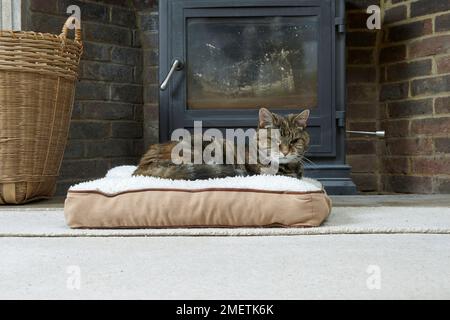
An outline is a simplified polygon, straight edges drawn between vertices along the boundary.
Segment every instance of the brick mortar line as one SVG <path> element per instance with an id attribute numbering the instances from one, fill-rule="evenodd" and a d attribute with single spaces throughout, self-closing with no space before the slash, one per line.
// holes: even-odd
<path id="1" fill-rule="evenodd" d="M 450 175 L 440 174 L 442 173 L 436 174 L 426 174 L 422 173 L 416 174 L 415 173 L 410 171 L 409 173 L 404 173 L 406 174 L 400 173 L 393 173 L 383 172 L 383 175 L 389 177 L 396 176 L 415 177 L 434 178 L 448 178 L 449 176 Z"/>
<path id="2" fill-rule="evenodd" d="M 373 118 L 351 118 L 350 120 L 349 118 L 349 123 L 355 125 L 359 124 L 374 123 Z"/>
<path id="3" fill-rule="evenodd" d="M 129 31 L 139 31 L 139 28 L 137 27 L 128 27 L 120 25 L 112 24 L 111 25 L 110 21 L 106 23 L 97 21 L 89 20 L 85 20 L 84 23 L 85 24 L 91 25 L 110 26 L 117 28 L 118 28 Z M 83 30 L 86 28 L 82 28 Z"/>
<path id="4" fill-rule="evenodd" d="M 123 45 L 112 43 L 95 41 L 93 40 L 88 40 L 82 39 L 83 43 L 84 44 L 88 43 L 92 45 L 92 44 L 97 45 L 107 46 L 111 46 L 111 48 L 108 48 L 108 52 L 110 55 L 113 49 L 114 51 L 114 48 L 123 49 L 130 49 L 139 51 L 143 52 L 144 51 L 142 47 L 125 46 Z M 91 60 L 94 61 L 111 61 L 109 60 Z M 81 58 L 84 62 L 83 56 L 81 56 Z"/>
<path id="5" fill-rule="evenodd" d="M 143 30 L 143 31 L 138 28 L 136 29 L 139 31 L 141 31 L 141 34 L 159 35 L 159 31 L 153 30 Z"/>
<path id="6" fill-rule="evenodd" d="M 438 72 L 437 61 L 435 56 L 434 56 L 432 57 L 431 58 L 431 73 L 434 75 L 442 75 Z"/>
<path id="7" fill-rule="evenodd" d="M 362 86 L 371 87 L 375 86 L 378 83 L 374 82 L 370 82 L 372 83 L 361 83 Z M 356 83 L 347 83 L 347 87 L 352 86 L 357 86 L 360 84 Z"/>
<path id="8" fill-rule="evenodd" d="M 445 30 L 440 32 L 422 35 L 408 39 L 395 41 L 388 42 L 387 46 L 383 44 L 381 48 L 384 48 L 393 46 L 406 45 L 408 48 L 408 45 L 414 44 L 422 40 L 430 39 L 450 35 L 450 31 L 449 30 Z"/>
<path id="9" fill-rule="evenodd" d="M 120 25 L 115 23 L 111 20 L 110 20 L 108 16 L 108 20 L 104 22 L 96 20 L 91 20 L 91 18 L 83 20 L 83 15 L 82 17 L 82 21 L 81 26 L 83 31 L 83 25 L 86 24 L 93 24 L 110 26 L 117 27 L 122 29 L 131 30 L 139 30 L 139 26 L 133 27 Z M 63 14 L 65 13 L 52 13 L 40 11 L 29 8 L 28 11 L 31 13 L 36 13 L 44 16 L 59 17 L 67 19 L 70 16 Z"/>
<path id="10" fill-rule="evenodd" d="M 70 122 L 79 123 L 114 123 L 114 124 L 126 122 L 127 123 L 136 123 L 141 124 L 144 122 L 141 120 L 122 120 L 120 119 L 104 120 L 96 118 L 86 118 L 78 119 L 80 118 L 75 118 L 70 120 L 72 121 Z"/>
<path id="11" fill-rule="evenodd" d="M 138 80 L 134 80 L 133 74 L 132 76 L 132 80 L 125 80 L 122 82 L 118 82 L 115 80 L 116 82 L 108 82 L 108 80 L 101 80 L 108 84 L 123 85 L 135 85 L 142 86 L 142 81 Z M 86 76 L 87 77 L 82 78 L 81 81 L 85 80 L 87 81 L 98 80 L 95 78 L 90 78 Z"/>
<path id="12" fill-rule="evenodd" d="M 388 4 L 387 1 L 383 1 L 383 11 L 386 10 L 394 9 L 395 8 L 405 6 L 403 7 L 408 8 L 410 3 L 412 3 L 406 1 L 394 4 Z"/>
<path id="13" fill-rule="evenodd" d="M 373 45 L 369 45 L 365 46 L 349 46 L 346 48 L 355 49 L 362 49 L 366 50 L 365 49 L 369 50 L 372 49 L 372 50 L 376 47 Z"/>
<path id="14" fill-rule="evenodd" d="M 411 155 L 386 155 L 386 158 L 383 160 L 402 160 L 411 158 L 411 156 Z M 416 156 L 417 155 L 413 155 L 412 156 Z"/>
<path id="15" fill-rule="evenodd" d="M 383 27 L 384 26 L 388 28 L 405 25 L 412 23 L 417 22 L 428 20 L 431 20 L 433 25 L 434 25 L 435 19 L 437 17 L 450 13 L 450 10 L 446 11 L 430 14 L 419 16 L 413 18 L 407 17 L 406 20 L 391 22 L 393 23 L 386 23 L 388 24 L 383 23 Z"/>
<path id="16" fill-rule="evenodd" d="M 127 85 L 136 87 L 138 86 L 142 87 L 144 85 L 140 83 L 128 82 L 122 83 L 124 82 L 109 82 L 109 81 L 93 79 L 82 78 L 78 80 L 81 81 L 86 81 L 93 82 L 101 84 L 110 85 L 122 85 L 120 86 Z M 115 101 L 119 102 L 117 100 L 113 100 L 111 101 Z M 128 103 L 132 103 L 134 102 L 126 102 Z M 138 104 L 139 103 L 134 103 L 136 104 Z M 76 101 L 78 101 L 77 98 Z M 155 85 L 157 85 L 156 83 Z"/>
<path id="17" fill-rule="evenodd" d="M 116 5 L 111 3 L 106 4 L 92 0 L 80 0 L 85 3 L 99 5 L 99 6 L 115 8 L 127 9 L 131 11 L 135 11 L 135 9 L 131 7 L 129 2 L 127 0 L 128 5 L 126 7 L 118 5 Z M 59 4 L 61 3 L 57 3 L 59 10 Z M 130 9 L 131 8 L 133 9 Z"/>
<path id="18" fill-rule="evenodd" d="M 390 81 L 383 82 L 381 83 L 382 85 L 387 84 L 397 84 L 402 83 L 411 82 L 415 80 L 421 80 L 437 78 L 442 77 L 450 76 L 450 73 L 442 73 L 440 74 L 435 74 L 420 76 L 415 76 L 411 78 L 405 79 L 404 80 Z M 446 91 L 446 92 L 450 92 L 450 91 Z"/>
<path id="19" fill-rule="evenodd" d="M 115 48 L 124 49 L 131 49 L 139 51 L 145 51 L 142 47 L 128 46 L 118 44 L 110 43 L 103 42 L 95 40 L 88 40 L 82 39 L 82 40 L 84 44 L 88 43 L 89 44 L 110 46 L 113 48 L 109 48 L 109 51 L 111 51 Z M 151 49 L 146 49 L 149 50 L 153 50 Z"/>
<path id="20" fill-rule="evenodd" d="M 141 51 L 142 53 L 142 48 L 138 47 L 134 47 L 120 46 L 112 44 L 108 44 L 113 48 L 108 48 L 108 53 L 111 54 L 114 49 L 119 49 L 132 50 L 140 53 Z M 93 58 L 88 58 L 86 59 L 82 58 L 82 61 L 86 61 L 103 62 L 114 62 L 111 60 L 89 60 Z M 88 42 L 98 44 L 98 42 L 94 41 L 90 41 Z M 89 41 L 83 41 L 84 44 Z M 111 55 L 108 59 L 112 59 Z"/>
<path id="21" fill-rule="evenodd" d="M 366 68 L 375 67 L 378 65 L 374 62 L 370 62 L 372 63 L 347 63 L 346 67 L 357 68 Z M 375 50 L 370 50 L 373 51 Z M 375 56 L 374 59 L 375 61 Z M 374 47 L 373 49 L 375 49 Z"/>
<path id="22" fill-rule="evenodd" d="M 142 137 L 126 138 L 116 137 L 110 136 L 106 136 L 108 137 L 98 138 L 81 139 L 73 138 L 69 138 L 70 141 L 86 143 L 93 142 L 99 142 L 101 141 L 106 142 L 110 142 L 111 140 L 116 141 L 127 142 L 134 143 L 138 142 L 142 140 Z"/>
<path id="23" fill-rule="evenodd" d="M 425 57 L 420 57 L 412 59 L 408 59 L 396 61 L 390 62 L 384 62 L 379 64 L 380 67 L 387 67 L 400 64 L 409 64 L 417 62 L 425 61 L 429 60 L 433 60 L 434 56 L 427 56 Z M 442 57 L 450 56 L 449 54 L 439 54 L 437 58 Z"/>
<path id="24" fill-rule="evenodd" d="M 72 119 L 71 122 L 76 123 L 104 123 L 108 124 L 112 122 L 135 122 L 139 123 L 143 121 L 127 120 L 112 120 L 94 119 Z"/>
<path id="25" fill-rule="evenodd" d="M 366 69 L 375 68 L 378 66 L 375 64 L 360 65 L 356 64 L 358 65 L 353 65 L 347 64 L 347 68 L 348 67 L 356 69 Z"/>
<path id="26" fill-rule="evenodd" d="M 391 99 L 383 101 L 382 103 L 397 103 L 416 102 L 422 100 L 427 100 L 432 99 L 434 103 L 436 98 L 437 99 L 442 98 L 446 98 L 450 97 L 449 95 L 450 91 L 447 91 L 443 93 L 442 92 L 438 95 L 424 95 L 412 96 L 407 98 L 397 99 Z"/>
<path id="27" fill-rule="evenodd" d="M 446 113 L 440 114 L 430 114 L 418 115 L 401 117 L 389 118 L 385 119 L 386 121 L 393 120 L 407 120 L 411 121 L 418 120 L 437 119 L 450 118 L 450 114 Z"/>
<path id="28" fill-rule="evenodd" d="M 115 156 L 117 157 L 103 158 L 90 158 L 82 157 L 84 158 L 63 159 L 66 164 L 74 162 L 73 163 L 77 162 L 78 163 L 81 161 L 88 163 L 97 162 L 103 162 L 109 164 L 110 164 L 110 161 L 119 160 L 138 160 L 139 158 L 140 157 Z M 134 163 L 137 164 L 137 161 Z"/>
<path id="29" fill-rule="evenodd" d="M 137 165 L 138 162 L 140 157 L 136 156 L 132 157 L 128 156 L 118 156 L 103 158 L 90 158 L 86 156 L 84 156 L 80 158 L 64 158 L 64 162 L 65 162 L 67 166 L 67 163 L 73 163 L 82 161 L 86 163 L 100 162 L 107 163 L 110 168 L 111 168 L 110 162 L 112 161 L 125 160 L 131 160 L 129 161 L 134 163 L 133 164 Z"/>
<path id="30" fill-rule="evenodd" d="M 409 39 L 398 41 L 388 42 L 391 43 L 387 46 L 397 45 L 401 45 L 403 44 L 410 48 L 410 45 L 415 44 L 423 40 L 431 39 L 444 36 L 450 36 L 450 31 L 447 30 L 442 32 L 434 33 L 423 35 Z"/>
<path id="31" fill-rule="evenodd" d="M 83 68 L 85 65 L 84 63 L 93 63 L 101 65 L 110 65 L 123 67 L 127 67 L 130 69 L 138 68 L 137 67 L 137 66 L 133 64 L 134 65 L 129 64 L 125 64 L 111 61 L 107 61 L 91 60 L 82 60 L 82 64 Z M 82 77 L 81 79 L 83 79 Z"/>
<path id="32" fill-rule="evenodd" d="M 132 106 L 139 105 L 141 104 L 128 102 L 113 101 L 97 100 L 93 99 L 93 100 L 80 99 L 75 101 L 81 103 L 88 102 L 97 103 L 114 104 L 122 104 Z"/>
<path id="33" fill-rule="evenodd" d="M 415 141 L 419 140 L 432 142 L 437 139 L 440 139 L 445 138 L 450 139 L 450 136 L 445 135 L 443 136 L 436 136 L 416 137 L 388 137 L 385 139 L 389 139 L 389 142 L 394 142 L 398 140 L 402 140 L 404 141 L 406 140 Z M 412 153 L 410 154 L 395 154 L 390 156 L 401 156 L 422 155 L 419 153 Z M 450 156 L 450 154 L 442 153 L 445 154 L 446 156 Z"/>
<path id="34" fill-rule="evenodd" d="M 111 160 L 122 160 L 126 159 L 131 160 L 138 158 L 137 156 L 133 157 L 127 156 L 112 156 L 114 157 L 106 158 L 100 158 L 96 157 L 90 158 L 81 158 L 75 159 L 77 158 L 69 159 L 65 159 L 65 162 L 80 162 L 80 160 L 85 160 L 82 162 L 90 163 L 95 162 L 93 161 L 100 162 L 108 162 Z"/>

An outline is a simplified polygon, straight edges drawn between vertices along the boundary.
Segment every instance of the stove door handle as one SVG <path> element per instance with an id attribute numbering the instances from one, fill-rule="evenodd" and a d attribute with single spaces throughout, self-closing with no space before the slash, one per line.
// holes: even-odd
<path id="1" fill-rule="evenodd" d="M 376 136 L 382 138 L 386 137 L 385 136 L 385 131 L 373 131 L 375 132 L 369 131 L 352 131 L 348 130 L 345 132 L 353 134 L 369 135 Z"/>
<path id="2" fill-rule="evenodd" d="M 178 71 L 183 69 L 183 64 L 179 59 L 175 59 L 173 62 L 171 67 L 169 71 L 164 80 L 160 86 L 160 90 L 163 91 L 167 88 L 168 83 L 170 80 L 172 76 L 175 71 Z"/>

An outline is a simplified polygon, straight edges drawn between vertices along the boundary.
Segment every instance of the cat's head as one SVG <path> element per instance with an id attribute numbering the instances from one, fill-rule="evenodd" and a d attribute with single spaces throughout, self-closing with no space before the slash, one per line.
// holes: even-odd
<path id="1" fill-rule="evenodd" d="M 285 116 L 275 114 L 264 108 L 259 109 L 259 118 L 258 129 L 278 129 L 280 133 L 279 142 L 279 163 L 281 164 L 301 161 L 309 146 L 310 138 L 306 130 L 307 123 L 310 113 L 309 109 L 297 114 L 292 114 Z"/>

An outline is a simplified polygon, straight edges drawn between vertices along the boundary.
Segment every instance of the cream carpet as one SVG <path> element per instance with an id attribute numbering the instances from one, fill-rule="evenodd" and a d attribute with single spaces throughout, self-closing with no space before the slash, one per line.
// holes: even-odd
<path id="1" fill-rule="evenodd" d="M 62 208 L 40 209 L 13 207 L 0 209 L 0 237 L 100 237 L 167 236 L 263 236 L 347 234 L 450 234 L 450 208 L 446 207 L 338 207 L 334 208 L 328 220 L 320 228 L 198 228 L 190 229 L 186 228 L 166 229 L 74 229 L 68 228 L 65 224 Z"/>
<path id="2" fill-rule="evenodd" d="M 299 229 L 262 228 L 248 229 L 150 229 L 128 230 L 71 230 L 65 224 L 63 213 L 61 208 L 4 207 L 0 209 L 0 299 L 248 299 L 450 299 L 450 207 L 398 207 L 335 207 L 327 222 L 321 228 Z M 71 287 L 73 275 L 78 276 L 80 287 Z M 219 236 L 249 236 L 245 237 L 223 237 Z M 373 287 L 373 279 L 377 281 L 377 286 Z"/>
<path id="3" fill-rule="evenodd" d="M 362 235 L 331 235 L 263 237 L 117 237 L 41 238 L 0 238 L 0 299 L 343 299 L 450 299 L 450 235 L 420 234 L 402 234 Z M 74 276 L 79 279 L 79 288 L 72 288 Z M 374 276 L 379 286 L 373 286 Z"/>

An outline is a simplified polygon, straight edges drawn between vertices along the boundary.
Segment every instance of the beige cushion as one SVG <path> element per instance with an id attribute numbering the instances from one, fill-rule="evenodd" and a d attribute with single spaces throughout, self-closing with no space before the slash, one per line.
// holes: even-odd
<path id="1" fill-rule="evenodd" d="M 268 190 L 250 188 L 224 187 L 183 189 L 179 188 L 158 187 L 111 192 L 102 191 L 98 185 L 107 183 L 116 186 L 128 179 L 120 176 L 101 179 L 98 183 L 93 182 L 76 186 L 70 189 L 66 198 L 64 211 L 67 223 L 71 228 L 135 228 L 158 227 L 256 227 L 265 226 L 306 227 L 319 226 L 328 216 L 331 210 L 331 201 L 321 187 L 313 191 Z M 225 178 L 228 186 L 235 179 Z M 266 182 L 273 178 L 263 177 Z M 291 181 L 286 180 L 286 186 Z"/>
<path id="2" fill-rule="evenodd" d="M 330 213 L 331 201 L 324 192 L 306 193 L 266 192 L 255 190 L 207 190 L 153 190 L 131 191 L 111 196 L 97 192 L 91 191 L 82 192 L 74 191 L 69 192 L 65 204 L 65 216 L 68 225 L 73 228 L 110 228 L 127 227 L 131 228 L 154 227 L 192 227 L 271 226 L 289 226 L 293 227 L 314 226 L 319 226 Z"/>

